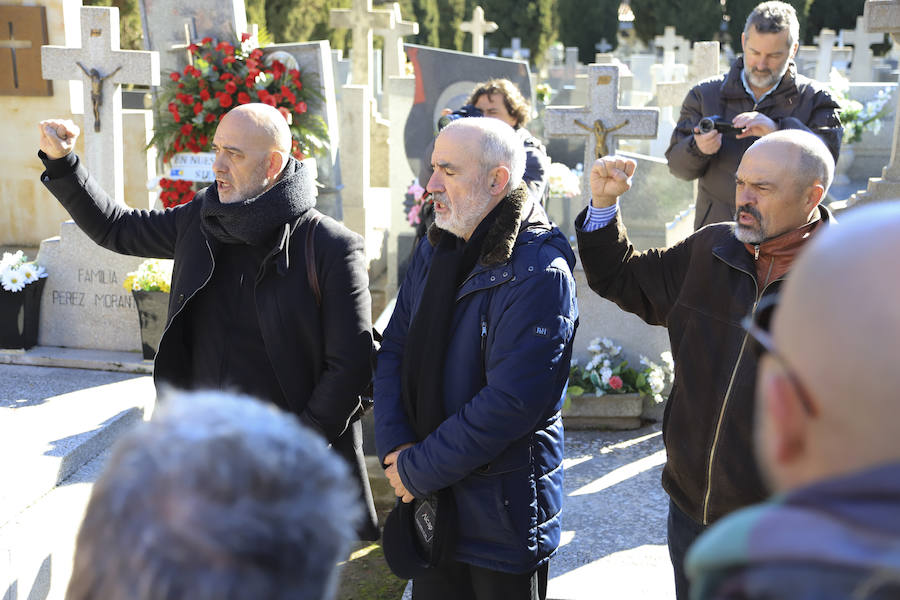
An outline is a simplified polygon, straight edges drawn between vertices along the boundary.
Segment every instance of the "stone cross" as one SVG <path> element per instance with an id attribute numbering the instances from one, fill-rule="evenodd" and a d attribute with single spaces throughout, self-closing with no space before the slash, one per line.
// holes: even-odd
<path id="1" fill-rule="evenodd" d="M 521 38 L 513 37 L 511 40 L 511 47 L 502 49 L 501 54 L 504 57 L 516 60 L 526 60 L 530 58 L 530 49 L 521 47 Z"/>
<path id="2" fill-rule="evenodd" d="M 369 85 L 371 80 L 371 57 L 373 45 L 373 29 L 393 29 L 394 11 L 382 9 L 374 10 L 372 0 L 353 0 L 351 9 L 330 9 L 330 26 L 337 28 L 347 28 L 352 30 L 352 41 L 353 51 L 351 55 L 352 72 L 351 81 L 353 85 Z"/>
<path id="3" fill-rule="evenodd" d="M 585 139 L 582 196 L 586 203 L 590 197 L 590 174 L 591 166 L 598 155 L 615 154 L 618 138 L 656 138 L 659 112 L 656 108 L 643 109 L 623 108 L 618 107 L 619 89 L 619 66 L 593 64 L 588 66 L 588 107 L 546 107 L 544 117 L 544 133 L 550 137 L 581 137 Z"/>
<path id="4" fill-rule="evenodd" d="M 870 45 L 882 43 L 884 39 L 884 33 L 866 33 L 864 16 L 858 16 L 855 29 L 851 30 L 841 30 L 844 42 L 854 46 L 849 76 L 850 81 L 869 82 L 872 78 L 872 61 L 873 55 Z"/>
<path id="5" fill-rule="evenodd" d="M 11 51 L 12 65 L 12 74 L 14 87 L 19 88 L 19 81 L 17 69 L 17 63 L 16 50 L 19 49 L 23 50 L 32 48 L 32 42 L 28 40 L 17 40 L 12 29 L 12 25 L 10 22 L 9 27 L 9 38 L 4 40 L 0 40 L 0 49 L 8 49 Z"/>
<path id="6" fill-rule="evenodd" d="M 181 39 L 169 46 L 169 51 L 177 52 L 178 51 L 184 51 L 186 55 L 187 64 L 193 66 L 193 55 L 190 51 L 190 45 L 199 39 L 195 35 L 191 36 L 192 23 L 184 22 L 184 31 L 183 42 Z M 196 26 L 192 28 L 196 31 Z"/>
<path id="7" fill-rule="evenodd" d="M 83 83 L 85 163 L 102 188 L 120 203 L 124 202 L 121 85 L 125 83 L 153 86 L 160 85 L 159 53 L 143 51 L 124 51 L 119 48 L 120 33 L 117 7 L 81 7 L 81 48 L 43 46 L 41 54 L 42 70 L 44 79 L 63 80 L 81 79 Z"/>
<path id="8" fill-rule="evenodd" d="M 867 190 L 851 197 L 849 204 L 893 200 L 900 196 L 900 118 L 895 118 L 890 162 L 883 169 L 881 178 L 870 178 Z M 865 29 L 872 33 L 889 33 L 895 45 L 900 41 L 900 0 L 867 0 L 864 9 Z M 898 94 L 898 106 L 895 113 L 900 109 L 900 94 Z"/>
<path id="9" fill-rule="evenodd" d="M 657 83 L 657 104 L 661 107 L 680 107 L 688 92 L 700 81 L 719 75 L 719 42 L 707 41 L 705 42 L 696 42 L 693 47 L 692 57 L 687 80 L 683 82 L 671 83 Z"/>
<path id="10" fill-rule="evenodd" d="M 399 2 L 393 2 L 392 7 L 394 28 L 388 29 L 375 29 L 375 33 L 384 37 L 384 68 L 383 79 L 385 90 L 387 86 L 388 77 L 403 75 L 406 58 L 403 46 L 403 37 L 418 34 L 419 29 L 418 23 L 411 21 L 403 21 L 401 13 L 401 8 Z"/>
<path id="11" fill-rule="evenodd" d="M 687 47 L 691 47 L 687 39 L 682 36 L 676 34 L 676 30 L 674 26 L 665 26 L 663 35 L 658 35 L 654 37 L 654 44 L 663 49 L 664 65 L 675 64 L 676 60 L 676 48 L 681 49 Z"/>
<path id="12" fill-rule="evenodd" d="M 606 53 L 612 50 L 612 46 L 605 38 L 601 38 L 601 41 L 593 47 L 601 53 Z"/>
<path id="13" fill-rule="evenodd" d="M 472 54 L 480 56 L 484 56 L 484 38 L 485 34 L 495 32 L 498 28 L 497 23 L 490 21 L 486 21 L 484 17 L 484 9 L 480 6 L 475 6 L 473 12 L 472 20 L 468 21 L 463 21 L 460 25 L 460 30 L 472 34 Z"/>
<path id="14" fill-rule="evenodd" d="M 835 31 L 824 27 L 814 39 L 819 48 L 817 61 L 814 78 L 821 82 L 828 82 L 830 78 L 830 73 L 832 65 L 832 53 L 835 41 L 836 35 Z"/>

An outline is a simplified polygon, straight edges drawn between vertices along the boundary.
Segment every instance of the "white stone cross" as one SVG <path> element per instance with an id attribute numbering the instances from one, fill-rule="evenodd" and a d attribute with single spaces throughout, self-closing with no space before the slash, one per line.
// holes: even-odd
<path id="1" fill-rule="evenodd" d="M 581 137 L 585 139 L 582 196 L 586 203 L 590 197 L 590 170 L 594 160 L 600 155 L 615 154 L 618 138 L 656 138 L 659 113 L 657 108 L 639 109 L 619 107 L 619 67 L 615 65 L 603 65 L 593 64 L 588 66 L 588 107 L 567 106 L 561 107 L 546 107 L 544 117 L 544 133 L 550 137 Z"/>
<path id="2" fill-rule="evenodd" d="M 120 50 L 120 37 L 118 9 L 114 7 L 81 7 L 81 48 L 43 46 L 41 50 L 42 75 L 44 79 L 63 80 L 81 79 L 83 83 L 85 163 L 103 189 L 120 203 L 124 203 L 121 86 L 125 83 L 153 86 L 158 86 L 160 82 L 159 56 L 157 52 Z"/>
<path id="3" fill-rule="evenodd" d="M 337 28 L 347 28 L 352 30 L 352 43 L 353 51 L 351 55 L 352 72 L 351 81 L 353 85 L 369 85 L 371 81 L 371 57 L 373 46 L 373 29 L 393 29 L 394 12 L 390 10 L 381 9 L 373 10 L 372 0 L 353 0 L 352 7 L 348 9 L 330 9 L 330 26 Z"/>
<path id="4" fill-rule="evenodd" d="M 882 43 L 884 39 L 884 33 L 866 33 L 864 16 L 857 16 L 855 30 L 841 30 L 844 42 L 853 46 L 853 53 L 849 76 L 850 81 L 867 82 L 872 80 L 872 62 L 873 54 L 870 45 Z"/>
<path id="5" fill-rule="evenodd" d="M 9 49 L 11 53 L 13 77 L 13 83 L 14 87 L 18 88 L 18 75 L 16 55 L 16 50 L 20 49 L 24 50 L 32 47 L 32 42 L 29 40 L 17 40 L 14 35 L 12 23 L 9 23 L 8 39 L 0 40 L 0 49 Z"/>
<path id="6" fill-rule="evenodd" d="M 188 65 L 193 65 L 193 55 L 190 51 L 190 45 L 197 39 L 196 35 L 191 34 L 193 23 L 185 22 L 183 26 L 184 28 L 184 36 L 183 41 L 179 40 L 169 46 L 169 51 L 185 51 Z M 196 30 L 195 25 L 192 29 Z"/>
<path id="7" fill-rule="evenodd" d="M 665 26 L 663 35 L 658 35 L 654 37 L 654 44 L 663 49 L 664 65 L 676 64 L 676 48 L 683 51 L 685 47 L 689 48 L 690 44 L 688 40 L 682 36 L 676 34 L 676 30 L 674 26 Z"/>
<path id="8" fill-rule="evenodd" d="M 417 22 L 402 20 L 401 7 L 399 2 L 393 2 L 392 7 L 394 28 L 388 29 L 375 29 L 375 33 L 384 37 L 384 74 L 383 81 L 385 90 L 387 86 L 388 77 L 404 75 L 403 69 L 406 59 L 403 44 L 403 37 L 418 34 L 419 27 Z"/>
<path id="9" fill-rule="evenodd" d="M 594 48 L 601 53 L 606 53 L 612 49 L 612 45 L 604 38 L 601 39 L 599 43 L 595 44 Z"/>
<path id="10" fill-rule="evenodd" d="M 460 30 L 472 34 L 472 54 L 480 56 L 484 56 L 484 38 L 485 34 L 495 32 L 498 28 L 497 23 L 492 21 L 486 21 L 484 17 L 484 9 L 480 6 L 475 6 L 473 10 L 473 15 L 471 21 L 463 21 L 460 25 Z"/>
<path id="11" fill-rule="evenodd" d="M 818 45 L 818 55 L 814 78 L 819 81 L 827 83 L 830 78 L 830 73 L 832 66 L 832 54 L 836 36 L 835 31 L 824 27 L 820 32 L 818 36 L 814 37 L 814 43 Z"/>
<path id="12" fill-rule="evenodd" d="M 672 83 L 658 83 L 656 88 L 657 92 L 657 104 L 661 107 L 680 107 L 688 92 L 699 82 L 719 74 L 719 42 L 711 41 L 696 42 L 693 47 L 691 64 L 689 68 L 687 81 Z"/>
<path id="13" fill-rule="evenodd" d="M 526 60 L 530 58 L 530 49 L 521 47 L 521 38 L 513 37 L 511 40 L 511 46 L 507 48 L 503 48 L 501 51 L 501 55 L 507 58 L 511 58 L 515 60 Z"/>

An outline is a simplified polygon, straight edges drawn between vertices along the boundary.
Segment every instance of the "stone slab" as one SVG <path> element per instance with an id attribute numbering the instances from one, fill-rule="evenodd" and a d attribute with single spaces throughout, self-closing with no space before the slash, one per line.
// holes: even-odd
<path id="1" fill-rule="evenodd" d="M 61 224 L 60 236 L 43 241 L 36 260 L 47 270 L 48 275 L 42 299 L 38 343 L 44 346 L 57 346 L 131 352 L 139 352 L 141 348 L 138 314 L 131 293 L 122 286 L 128 272 L 135 270 L 143 258 L 120 255 L 97 246 L 71 220 Z"/>
<path id="2" fill-rule="evenodd" d="M 155 392 L 151 378 L 145 375 L 14 365 L 0 365 L 0 453 L 17 459 L 0 462 L 0 526 L 12 519 L 25 508 L 47 493 L 107 447 L 126 429 L 142 419 L 154 402 Z"/>

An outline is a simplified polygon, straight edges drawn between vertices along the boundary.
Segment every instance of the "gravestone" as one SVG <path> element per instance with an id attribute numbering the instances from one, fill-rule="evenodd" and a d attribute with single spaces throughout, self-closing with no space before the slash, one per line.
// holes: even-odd
<path id="1" fill-rule="evenodd" d="M 836 33 L 832 30 L 824 27 L 814 39 L 814 43 L 818 44 L 818 54 L 814 79 L 823 82 L 829 81 L 832 64 L 832 53 L 834 46 Z"/>
<path id="2" fill-rule="evenodd" d="M 335 81 L 330 43 L 326 40 L 285 44 L 275 44 L 264 48 L 265 58 L 278 57 L 281 52 L 293 57 L 306 82 L 309 74 L 323 96 L 323 102 L 310 110 L 324 118 L 329 134 L 329 143 L 326 156 L 317 156 L 318 181 L 325 187 L 318 189 L 317 208 L 336 219 L 340 219 L 341 181 L 339 155 L 341 139 L 335 90 L 340 88 Z"/>
<path id="3" fill-rule="evenodd" d="M 890 162 L 883 168 L 882 177 L 869 179 L 867 190 L 853 195 L 848 202 L 850 206 L 866 203 L 893 200 L 900 198 L 900 120 L 895 117 Z M 864 9 L 865 26 L 867 31 L 889 33 L 896 45 L 900 35 L 900 0 L 867 0 Z M 900 108 L 900 100 L 897 107 Z"/>
<path id="4" fill-rule="evenodd" d="M 5 65 L 0 71 L 0 95 L 23 96 L 52 96 L 52 83 L 41 78 L 40 65 L 40 47 L 47 44 L 47 20 L 46 11 L 43 6 L 26 6 L 0 5 L 0 64 Z"/>
<path id="5" fill-rule="evenodd" d="M 406 262 L 411 252 L 415 236 L 414 229 L 409 223 L 404 208 L 403 200 L 407 190 L 418 174 L 412 170 L 405 151 L 404 128 L 398 125 L 405 123 L 413 104 L 415 93 L 415 76 L 399 76 L 388 79 L 384 97 L 388 98 L 386 115 L 389 122 L 396 125 L 391 127 L 389 148 L 391 169 L 389 173 L 390 185 L 390 222 L 387 252 L 388 294 L 397 289 L 402 279 L 401 264 Z M 423 188 L 428 182 L 421 182 Z"/>
<path id="6" fill-rule="evenodd" d="M 510 43 L 510 47 L 501 49 L 501 56 L 507 58 L 511 58 L 515 60 L 526 60 L 530 58 L 530 49 L 521 47 L 521 38 L 513 37 Z"/>
<path id="7" fill-rule="evenodd" d="M 86 150 L 84 160 L 87 167 L 94 170 L 100 186 L 122 204 L 124 192 L 123 173 L 121 85 L 125 83 L 159 86 L 159 56 L 157 52 L 125 51 L 119 49 L 118 8 L 81 7 L 81 48 L 46 46 L 41 49 L 42 71 L 45 79 L 82 80 L 84 109 L 86 114 L 84 133 Z"/>
<path id="8" fill-rule="evenodd" d="M 612 45 L 605 38 L 601 38 L 601 41 L 594 46 L 596 50 L 597 50 L 601 53 L 607 53 L 613 49 Z"/>
<path id="9" fill-rule="evenodd" d="M 444 108 L 455 110 L 462 106 L 477 84 L 493 78 L 506 78 L 516 85 L 525 98 L 534 97 L 527 63 L 503 58 L 488 57 L 412 44 L 405 44 L 407 55 L 414 68 L 416 81 L 416 91 L 413 105 L 404 126 L 404 144 L 407 158 L 414 173 L 418 173 L 426 148 L 436 133 L 436 123 Z"/>
<path id="10" fill-rule="evenodd" d="M 372 66 L 370 60 L 373 44 L 373 29 L 389 29 L 393 27 L 394 14 L 392 10 L 379 9 L 373 10 L 372 0 L 353 0 L 350 9 L 329 9 L 331 27 L 352 29 L 352 46 L 355 51 L 351 53 L 352 71 L 351 82 L 356 85 L 368 85 L 371 80 Z"/>
<path id="11" fill-rule="evenodd" d="M 471 21 L 463 21 L 460 25 L 460 31 L 472 34 L 472 54 L 479 56 L 484 56 L 484 38 L 485 34 L 494 32 L 498 29 L 498 25 L 492 21 L 486 21 L 484 17 L 484 9 L 480 6 L 475 6 L 473 10 L 473 15 Z"/>
<path id="12" fill-rule="evenodd" d="M 868 33 L 865 28 L 865 20 L 863 16 L 857 16 L 855 29 L 849 30 L 844 29 L 840 31 L 844 42 L 853 46 L 852 60 L 848 78 L 852 81 L 865 82 L 872 81 L 873 67 L 872 63 L 873 55 L 870 45 L 884 43 L 884 33 Z"/>
<path id="13" fill-rule="evenodd" d="M 194 41 L 207 37 L 235 44 L 241 34 L 248 31 L 245 7 L 243 0 L 192 0 L 188 2 L 177 0 L 140 0 L 140 6 L 145 48 L 159 53 L 161 71 L 166 72 L 180 70 L 187 62 L 186 53 L 177 47 L 185 43 L 186 37 Z M 186 36 L 185 25 L 189 29 Z"/>
<path id="14" fill-rule="evenodd" d="M 98 247 L 83 234 L 73 222 L 67 221 L 61 226 L 60 236 L 43 241 L 37 259 L 49 273 L 42 299 L 38 341 L 40 345 L 126 351 L 141 351 L 138 318 L 130 292 L 121 287 L 126 274 L 137 267 L 141 259 L 118 255 Z M 63 78 L 82 75 L 78 62 L 104 80 L 98 85 L 104 96 L 101 102 L 91 96 L 91 85 L 84 85 L 84 108 L 88 111 L 83 132 L 85 148 L 85 163 L 101 186 L 120 204 L 124 204 L 121 83 L 136 82 L 151 85 L 159 85 L 158 55 L 154 52 L 122 51 L 118 49 L 119 33 L 117 8 L 81 7 L 81 48 L 43 47 L 42 58 L 45 76 Z M 96 111 L 91 111 L 96 101 Z"/>
<path id="15" fill-rule="evenodd" d="M 399 2 L 394 2 L 391 6 L 394 27 L 386 29 L 375 29 L 375 33 L 384 38 L 384 57 L 383 84 L 386 89 L 388 78 L 404 75 L 406 60 L 403 44 L 404 37 L 418 34 L 419 28 L 417 23 L 413 21 L 406 21 L 402 19 L 401 8 Z"/>
<path id="16" fill-rule="evenodd" d="M 664 64 L 673 64 L 677 62 L 685 63 L 689 60 L 690 52 L 690 42 L 682 36 L 676 34 L 676 30 L 674 26 L 665 26 L 663 35 L 658 35 L 654 37 L 654 44 L 663 50 L 663 59 Z"/>
<path id="17" fill-rule="evenodd" d="M 588 65 L 588 106 L 554 106 L 545 108 L 544 121 L 545 134 L 549 137 L 584 137 L 584 175 L 582 185 L 582 198 L 586 203 L 590 196 L 589 174 L 591 166 L 598 155 L 615 154 L 618 138 L 655 138 L 658 121 L 658 108 L 645 109 L 623 108 L 618 107 L 619 89 L 619 68 L 614 65 Z"/>

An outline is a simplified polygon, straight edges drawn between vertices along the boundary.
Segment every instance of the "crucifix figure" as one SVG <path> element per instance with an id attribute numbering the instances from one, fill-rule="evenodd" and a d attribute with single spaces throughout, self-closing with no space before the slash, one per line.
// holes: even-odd
<path id="1" fill-rule="evenodd" d="M 99 109 L 102 102 L 102 83 L 117 73 L 122 68 L 120 66 L 106 76 L 101 76 L 97 69 L 93 68 L 89 70 L 79 61 L 75 62 L 90 79 L 91 83 L 91 99 L 94 118 L 94 131 L 98 133 L 101 129 L 101 123 Z"/>
<path id="2" fill-rule="evenodd" d="M 628 118 L 618 125 L 611 128 L 606 128 L 601 119 L 595 119 L 593 127 L 588 126 L 578 119 L 574 119 L 574 123 L 583 129 L 594 134 L 595 138 L 595 152 L 596 158 L 600 158 L 608 154 L 608 150 L 606 142 L 608 133 L 614 132 L 629 124 Z"/>

